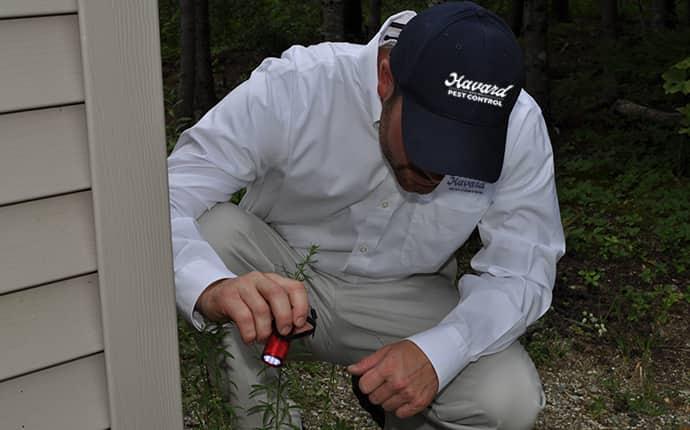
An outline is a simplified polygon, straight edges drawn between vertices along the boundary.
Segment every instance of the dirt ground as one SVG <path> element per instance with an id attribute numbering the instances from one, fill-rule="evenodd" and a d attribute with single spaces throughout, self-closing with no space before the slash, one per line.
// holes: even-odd
<path id="1" fill-rule="evenodd" d="M 687 335 L 689 315 L 685 313 L 675 315 L 668 326 L 676 328 L 665 336 L 667 344 L 652 350 L 652 356 L 644 363 L 621 356 L 613 345 L 586 337 L 573 339 L 560 338 L 551 327 L 558 315 L 551 316 L 543 326 L 528 341 L 542 346 L 533 350 L 548 402 L 539 417 L 535 428 L 540 430 L 573 429 L 653 429 L 690 430 L 690 339 Z M 331 365 L 294 364 L 287 374 L 306 407 L 303 413 L 305 429 L 331 428 L 337 417 L 351 428 L 359 430 L 377 430 L 377 426 L 360 407 L 351 390 L 349 376 L 343 368 L 336 368 L 334 384 Z M 546 359 L 540 355 L 548 351 Z"/>
<path id="2" fill-rule="evenodd" d="M 547 399 L 547 403 L 537 422 L 536 429 L 544 430 L 569 429 L 579 430 L 592 429 L 659 429 L 690 430 L 690 339 L 686 339 L 683 349 L 671 349 L 660 351 L 658 359 L 669 365 L 656 370 L 654 376 L 650 375 L 636 363 L 625 362 L 621 357 L 607 355 L 606 350 L 571 351 L 555 365 L 541 365 L 539 369 Z M 305 429 L 321 429 L 336 418 L 340 418 L 352 428 L 359 430 L 377 430 L 377 426 L 361 408 L 351 391 L 349 377 L 342 367 L 337 372 L 337 382 L 332 391 L 330 409 L 313 407 L 303 412 Z M 296 377 L 299 373 L 298 385 L 306 392 L 321 388 L 326 390 L 330 383 L 330 365 L 324 365 L 323 370 L 302 372 L 295 369 L 288 371 Z M 645 399 L 634 399 L 640 387 L 646 383 L 644 378 L 654 378 L 661 402 L 667 406 L 664 411 L 655 416 L 645 415 Z M 613 392 L 612 380 L 626 381 L 617 387 L 618 392 Z M 625 400 L 619 396 L 632 396 Z M 643 411 L 635 410 L 634 404 Z M 620 363 L 617 367 L 610 363 Z"/>

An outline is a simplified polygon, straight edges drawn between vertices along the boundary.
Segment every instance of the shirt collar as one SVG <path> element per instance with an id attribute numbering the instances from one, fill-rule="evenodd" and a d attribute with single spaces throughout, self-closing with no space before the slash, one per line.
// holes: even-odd
<path id="1" fill-rule="evenodd" d="M 382 106 L 377 90 L 378 80 L 377 61 L 379 46 L 379 40 L 386 31 L 392 22 L 396 21 L 405 23 L 417 14 L 414 11 L 406 10 L 391 16 L 386 20 L 377 33 L 364 48 L 362 56 L 363 83 L 363 87 L 365 94 L 366 107 L 371 116 L 372 124 L 376 127 L 380 118 Z"/>

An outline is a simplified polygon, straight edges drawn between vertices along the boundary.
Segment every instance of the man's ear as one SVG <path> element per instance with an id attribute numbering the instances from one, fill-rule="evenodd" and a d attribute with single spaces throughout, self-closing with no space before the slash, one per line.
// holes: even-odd
<path id="1" fill-rule="evenodd" d="M 394 91 L 394 81 L 390 65 L 389 56 L 387 55 L 382 55 L 378 62 L 378 78 L 377 91 L 379 96 L 382 101 L 384 101 L 390 97 Z"/>

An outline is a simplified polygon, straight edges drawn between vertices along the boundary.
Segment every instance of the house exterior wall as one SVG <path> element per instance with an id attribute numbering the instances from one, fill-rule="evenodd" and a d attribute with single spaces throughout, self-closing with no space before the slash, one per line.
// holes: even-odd
<path id="1" fill-rule="evenodd" d="M 0 3 L 0 121 L 0 429 L 136 429 L 151 428 L 182 429 L 182 425 L 165 160 L 165 145 L 156 0 L 5 0 Z"/>

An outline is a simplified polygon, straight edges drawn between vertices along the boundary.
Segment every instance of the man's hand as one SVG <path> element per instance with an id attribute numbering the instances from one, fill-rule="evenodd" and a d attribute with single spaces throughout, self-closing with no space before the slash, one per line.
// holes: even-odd
<path id="1" fill-rule="evenodd" d="M 223 279 L 215 282 L 206 288 L 197 301 L 197 309 L 209 320 L 219 322 L 233 321 L 238 328 L 243 341 L 248 344 L 255 341 L 264 343 L 272 331 L 272 320 L 274 319 L 280 334 L 286 335 L 290 333 L 294 326 L 299 328 L 305 325 L 308 308 L 308 299 L 304 283 L 272 273 L 252 272 L 232 279 Z"/>
<path id="2" fill-rule="evenodd" d="M 387 412 L 395 412 L 396 416 L 400 418 L 410 417 L 424 410 L 436 396 L 438 388 L 438 379 L 431 363 L 425 354 L 412 341 L 404 340 L 386 346 L 347 368 L 350 373 L 356 375 L 361 375 L 359 386 L 362 392 L 367 395 L 373 404 L 380 404 Z"/>

